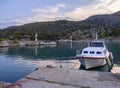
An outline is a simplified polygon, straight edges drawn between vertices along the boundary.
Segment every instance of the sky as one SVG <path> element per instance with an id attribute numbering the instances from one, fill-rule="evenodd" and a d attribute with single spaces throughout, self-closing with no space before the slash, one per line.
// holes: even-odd
<path id="1" fill-rule="evenodd" d="M 2 29 L 11 26 L 23 25 L 24 24 L 36 22 L 50 21 L 61 20 L 65 20 L 80 21 L 85 19 L 89 17 L 90 16 L 100 14 L 111 14 L 115 12 L 120 11 L 120 0 L 0 0 L 0 29 Z"/>

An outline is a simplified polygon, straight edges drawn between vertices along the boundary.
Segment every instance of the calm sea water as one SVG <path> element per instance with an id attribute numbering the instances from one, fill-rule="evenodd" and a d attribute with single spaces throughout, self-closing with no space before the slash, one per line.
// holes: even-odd
<path id="1" fill-rule="evenodd" d="M 75 42 L 69 43 L 65 42 L 63 43 L 59 43 L 55 46 L 38 46 L 20 47 L 16 47 L 4 48 L 0 48 L 0 81 L 10 82 L 14 82 L 25 76 L 30 73 L 34 71 L 41 63 L 39 63 L 39 61 L 52 60 L 56 60 L 60 61 L 65 60 L 69 60 L 74 59 L 70 57 L 74 57 L 76 54 L 76 50 L 78 50 L 78 48 L 81 52 L 83 48 L 87 46 L 87 43 L 83 42 Z M 116 42 L 108 42 L 107 45 L 108 49 L 113 53 L 114 57 L 114 63 L 116 64 L 120 64 L 120 42 L 118 41 Z"/>

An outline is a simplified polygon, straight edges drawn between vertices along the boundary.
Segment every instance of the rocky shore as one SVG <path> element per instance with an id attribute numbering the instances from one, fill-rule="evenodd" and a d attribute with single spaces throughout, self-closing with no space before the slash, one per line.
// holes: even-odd
<path id="1" fill-rule="evenodd" d="M 51 45 L 55 45 L 57 43 L 53 41 L 18 41 L 17 43 L 11 40 L 4 40 L 6 41 L 1 41 L 0 43 L 0 47 L 5 47 L 18 46 L 32 46 L 45 45 L 49 45 L 47 44 Z"/>

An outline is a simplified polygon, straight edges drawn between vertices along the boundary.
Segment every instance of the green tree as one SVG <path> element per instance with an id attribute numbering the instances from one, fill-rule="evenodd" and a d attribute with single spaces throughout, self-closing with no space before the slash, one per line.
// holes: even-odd
<path id="1" fill-rule="evenodd" d="M 113 35 L 115 36 L 119 36 L 120 34 L 120 28 L 115 28 L 117 29 L 113 29 Z"/>
<path id="2" fill-rule="evenodd" d="M 19 42 L 17 38 L 13 40 L 14 45 L 15 44 L 19 44 Z"/>
<path id="3" fill-rule="evenodd" d="M 101 38 L 105 38 L 106 36 L 107 35 L 103 32 L 101 32 L 100 35 Z"/>

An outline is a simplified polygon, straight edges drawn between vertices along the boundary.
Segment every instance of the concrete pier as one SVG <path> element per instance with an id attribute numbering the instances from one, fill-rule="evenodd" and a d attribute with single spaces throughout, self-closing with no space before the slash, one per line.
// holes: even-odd
<path id="1" fill-rule="evenodd" d="M 93 71 L 77 70 L 73 69 L 57 68 L 46 67 L 42 67 L 40 68 L 34 72 L 18 81 L 9 87 L 10 88 L 120 88 L 120 76 L 119 74 L 115 74 L 108 72 L 101 72 Z"/>

